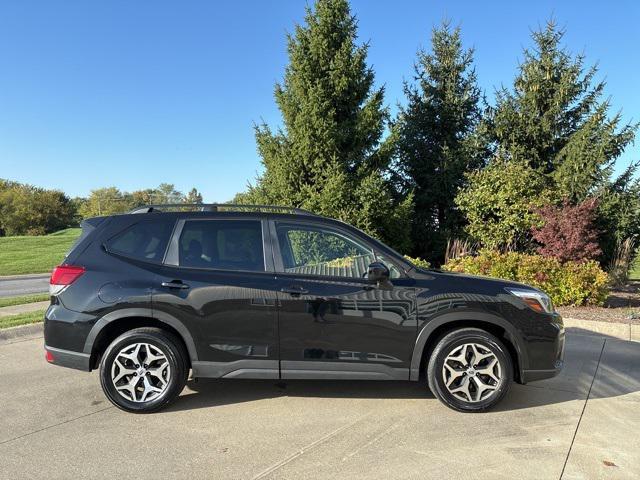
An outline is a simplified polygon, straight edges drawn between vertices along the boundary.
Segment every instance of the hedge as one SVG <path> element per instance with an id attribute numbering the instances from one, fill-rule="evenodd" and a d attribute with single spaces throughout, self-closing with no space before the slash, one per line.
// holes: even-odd
<path id="1" fill-rule="evenodd" d="M 595 261 L 570 261 L 563 263 L 554 258 L 537 255 L 512 252 L 503 253 L 483 249 L 477 256 L 467 256 L 450 260 L 443 266 L 443 270 L 495 277 L 524 283 L 540 289 L 550 295 L 555 305 L 560 306 L 602 305 L 606 299 L 608 292 L 608 276 Z"/>
<path id="2" fill-rule="evenodd" d="M 403 256 L 415 266 L 422 269 L 427 269 L 431 268 L 431 266 L 430 262 L 419 257 L 411 257 L 407 255 Z"/>

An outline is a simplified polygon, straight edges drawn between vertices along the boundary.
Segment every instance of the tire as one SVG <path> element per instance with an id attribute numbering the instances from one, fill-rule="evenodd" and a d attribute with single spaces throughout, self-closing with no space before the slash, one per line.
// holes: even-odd
<path id="1" fill-rule="evenodd" d="M 189 372 L 187 354 L 179 339 L 172 334 L 159 328 L 143 327 L 128 331 L 116 338 L 105 351 L 100 364 L 100 378 L 102 389 L 111 403 L 123 410 L 135 413 L 151 413 L 164 408 L 177 398 L 185 386 Z"/>
<path id="2" fill-rule="evenodd" d="M 485 411 L 499 403 L 509 390 L 513 379 L 513 364 L 510 354 L 502 342 L 493 335 L 481 329 L 475 328 L 462 328 L 448 333 L 439 340 L 430 356 L 427 368 L 427 377 L 430 390 L 440 401 L 450 408 L 463 412 L 474 412 Z"/>

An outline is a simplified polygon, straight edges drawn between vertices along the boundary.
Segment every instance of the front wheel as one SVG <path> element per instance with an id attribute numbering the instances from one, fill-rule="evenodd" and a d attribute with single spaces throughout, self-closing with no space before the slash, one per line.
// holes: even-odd
<path id="1" fill-rule="evenodd" d="M 483 411 L 495 406 L 506 394 L 513 380 L 513 366 L 511 358 L 503 343 L 493 335 L 483 330 L 475 328 L 463 328 L 451 332 L 440 339 L 432 353 L 428 363 L 427 372 L 429 387 L 434 395 L 448 407 L 462 412 Z"/>
<path id="2" fill-rule="evenodd" d="M 100 377 L 102 388 L 106 396 L 114 405 L 123 410 L 136 413 L 150 413 L 165 407 L 177 397 L 185 386 L 188 374 L 187 358 L 181 343 L 174 335 L 157 328 L 137 328 L 121 335 L 110 344 L 103 356 L 100 366 Z"/>

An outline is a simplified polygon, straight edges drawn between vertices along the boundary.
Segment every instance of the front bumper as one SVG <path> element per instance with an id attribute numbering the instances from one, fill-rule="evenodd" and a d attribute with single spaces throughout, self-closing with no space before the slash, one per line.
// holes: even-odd
<path id="1" fill-rule="evenodd" d="M 521 383 L 526 383 L 551 378 L 557 376 L 562 370 L 564 365 L 565 343 L 565 331 L 563 322 L 561 316 L 555 312 L 551 325 L 554 329 L 553 341 L 547 343 L 547 360 L 543 366 L 539 359 L 536 366 L 532 368 L 521 370 Z M 539 366 L 544 368 L 535 368 Z M 549 354 L 553 353 L 553 357 Z"/>
<path id="2" fill-rule="evenodd" d="M 557 366 L 553 369 L 539 370 L 523 370 L 521 373 L 521 379 L 523 384 L 535 381 L 542 380 L 554 377 L 558 375 L 562 370 L 564 363 L 563 359 L 556 362 Z"/>
<path id="3" fill-rule="evenodd" d="M 61 349 L 45 345 L 45 350 L 47 353 L 46 358 L 49 363 L 61 366 L 86 371 L 90 371 L 90 355 L 84 353 Z"/>

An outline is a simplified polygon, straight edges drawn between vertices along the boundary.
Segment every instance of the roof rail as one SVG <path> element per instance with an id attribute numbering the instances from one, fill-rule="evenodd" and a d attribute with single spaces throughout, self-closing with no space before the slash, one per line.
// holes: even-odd
<path id="1" fill-rule="evenodd" d="M 128 212 L 129 214 L 150 213 L 156 212 L 159 213 L 171 211 L 185 211 L 216 212 L 225 211 L 248 212 L 262 212 L 285 213 L 303 215 L 318 216 L 312 212 L 300 208 L 280 206 L 264 205 L 223 204 L 203 204 L 205 203 L 195 204 L 177 203 L 175 204 L 154 204 L 137 207 Z"/>

